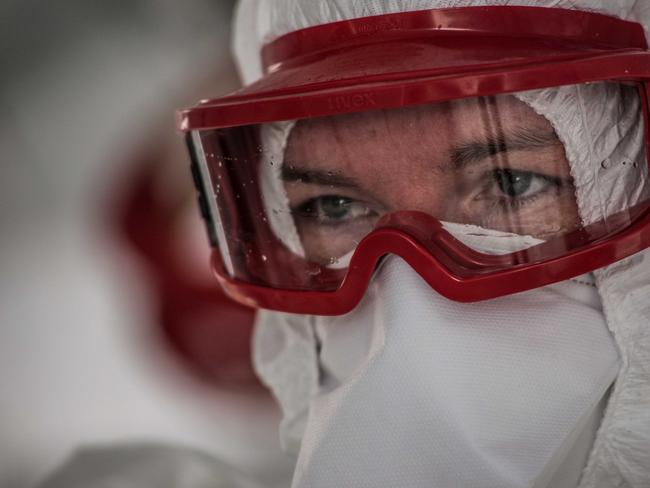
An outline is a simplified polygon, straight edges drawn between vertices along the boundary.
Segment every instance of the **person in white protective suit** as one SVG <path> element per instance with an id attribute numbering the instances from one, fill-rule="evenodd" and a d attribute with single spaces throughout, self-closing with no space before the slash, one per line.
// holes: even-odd
<path id="1" fill-rule="evenodd" d="M 285 413 L 280 433 L 284 448 L 298 458 L 292 486 L 576 487 L 650 486 L 650 255 L 646 250 L 591 273 L 508 297 L 468 304 L 445 299 L 397 255 L 383 259 L 358 307 L 343 316 L 299 315 L 270 311 L 259 315 L 254 344 L 256 370 L 275 394 Z M 407 178 L 398 164 L 385 169 L 382 159 L 418 158 L 412 147 L 429 143 L 442 153 L 446 141 L 470 127 L 475 109 L 458 103 L 439 113 L 404 108 L 400 113 L 356 114 L 269 124 L 262 129 L 261 191 L 272 229 L 289 250 L 335 268 L 348 266 L 353 242 L 367 234 L 381 216 L 396 208 L 427 208 L 417 196 L 441 191 L 422 171 Z M 539 134 L 553 132 L 563 145 L 577 203 L 540 204 L 562 216 L 555 223 L 562 228 L 596 221 L 648 198 L 648 174 L 636 94 L 614 85 L 595 84 L 527 91 L 495 102 L 502 119 L 522 119 Z M 262 47 L 296 31 L 334 22 L 418 10 L 495 5 L 548 7 L 594 11 L 641 23 L 650 21 L 650 6 L 634 1 L 437 1 L 433 0 L 326 2 L 241 0 L 236 23 L 235 52 L 246 85 L 264 78 Z M 539 217 L 511 227 L 464 220 L 448 209 L 435 208 L 445 227 L 457 238 L 481 250 L 499 254 L 532 246 L 558 230 Z M 322 173 L 361 181 L 361 190 L 329 178 L 326 192 L 315 188 Z M 327 220 L 351 220 L 346 229 L 326 227 Z M 379 204 L 366 195 L 393 193 Z M 567 187 L 552 193 L 556 201 L 565 199 Z M 384 49 L 385 63 L 391 63 L 391 44 Z M 428 124 L 435 132 L 430 140 L 422 127 Z M 331 69 L 350 69 L 333 61 Z"/>
<path id="2" fill-rule="evenodd" d="M 530 1 L 426 0 L 374 1 L 240 0 L 236 19 L 234 45 L 245 87 L 229 97 L 205 101 L 179 114 L 179 128 L 186 133 L 204 217 L 214 249 L 213 264 L 221 285 L 237 301 L 260 308 L 254 339 L 254 367 L 282 406 L 281 443 L 296 460 L 292 487 L 611 488 L 650 487 L 650 182 L 648 174 L 648 85 L 650 66 L 647 38 L 650 5 L 637 1 Z"/>

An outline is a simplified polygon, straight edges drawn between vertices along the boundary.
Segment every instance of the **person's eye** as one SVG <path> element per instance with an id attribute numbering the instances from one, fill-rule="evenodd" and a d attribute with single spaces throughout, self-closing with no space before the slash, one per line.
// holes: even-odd
<path id="1" fill-rule="evenodd" d="M 335 225 L 348 223 L 357 219 L 367 217 L 373 215 L 373 212 L 368 205 L 360 201 L 341 196 L 333 195 L 327 195 L 314 198 L 298 206 L 294 211 L 297 216 L 311 219 L 317 223 L 323 225 Z"/>
<path id="2" fill-rule="evenodd" d="M 559 179 L 527 171 L 520 171 L 509 169 L 501 169 L 493 171 L 493 176 L 497 191 L 498 196 L 514 200 L 523 200 L 534 197 L 551 189 L 561 187 L 563 182 Z"/>

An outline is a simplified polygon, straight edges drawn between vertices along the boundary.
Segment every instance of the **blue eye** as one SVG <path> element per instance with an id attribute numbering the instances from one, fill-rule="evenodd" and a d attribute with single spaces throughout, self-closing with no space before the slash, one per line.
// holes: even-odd
<path id="1" fill-rule="evenodd" d="M 500 193 L 512 199 L 530 197 L 547 190 L 554 184 L 559 187 L 560 183 L 553 178 L 526 171 L 520 171 L 507 169 L 493 171 L 493 177 L 498 187 Z"/>
<path id="2" fill-rule="evenodd" d="M 333 195 L 328 195 L 311 199 L 297 208 L 294 212 L 299 216 L 312 219 L 321 224 L 327 224 L 334 225 L 351 221 L 358 218 L 366 217 L 372 213 L 368 206 L 362 202 L 345 197 Z"/>

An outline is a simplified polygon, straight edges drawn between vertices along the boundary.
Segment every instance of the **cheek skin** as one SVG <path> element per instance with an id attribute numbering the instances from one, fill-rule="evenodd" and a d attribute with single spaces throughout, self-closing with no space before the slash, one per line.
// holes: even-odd
<path id="1" fill-rule="evenodd" d="M 380 217 L 376 214 L 338 225 L 320 225 L 309 219 L 296 218 L 296 222 L 299 234 L 302 238 L 303 247 L 307 258 L 311 261 L 326 265 L 354 250 L 361 240 L 373 230 Z"/>
<path id="2" fill-rule="evenodd" d="M 542 239 L 548 239 L 554 236 L 567 233 L 577 229 L 581 226 L 581 223 L 576 202 L 572 195 L 557 200 L 553 208 L 549 209 L 546 213 L 537 214 L 537 221 L 535 225 L 533 236 Z"/>

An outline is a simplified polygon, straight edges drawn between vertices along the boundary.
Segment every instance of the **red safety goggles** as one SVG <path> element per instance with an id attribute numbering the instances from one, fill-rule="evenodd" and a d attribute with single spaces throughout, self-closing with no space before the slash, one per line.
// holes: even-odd
<path id="1" fill-rule="evenodd" d="M 641 25 L 594 13 L 535 7 L 473 7 L 392 14 L 322 25 L 288 34 L 265 46 L 262 53 L 266 74 L 262 79 L 229 96 L 203 102 L 179 113 L 179 128 L 186 132 L 201 209 L 214 247 L 213 265 L 220 283 L 230 296 L 247 305 L 296 313 L 334 315 L 349 312 L 360 301 L 380 259 L 392 253 L 407 261 L 433 289 L 450 299 L 467 302 L 494 298 L 565 280 L 618 261 L 650 246 L 650 190 L 643 185 L 648 172 L 648 88 L 650 84 L 650 55 Z M 566 137 L 540 107 L 545 104 L 571 124 L 569 113 L 598 113 L 594 120 L 612 120 L 611 130 L 590 143 L 583 162 L 597 171 L 615 168 L 621 181 L 639 173 L 638 186 L 621 205 L 610 204 L 612 177 L 601 176 L 589 182 L 590 194 L 602 214 L 596 219 L 583 216 L 585 185 L 576 179 L 574 155 Z M 496 252 L 476 243 L 483 229 L 518 246 Z M 616 133 L 611 157 L 600 160 L 597 148 L 605 147 Z M 588 99 L 591 112 L 577 105 Z"/>

